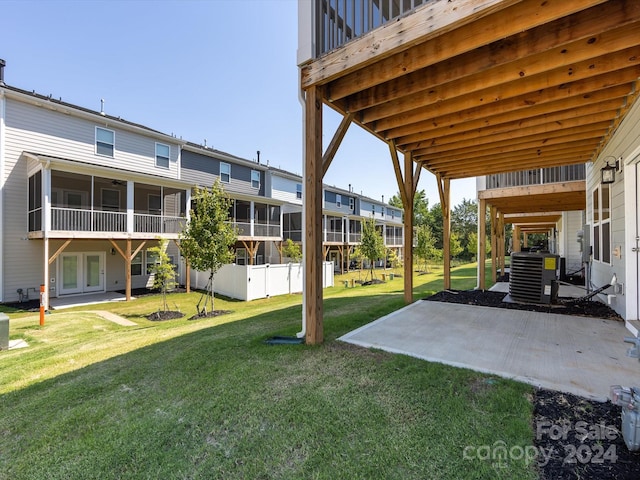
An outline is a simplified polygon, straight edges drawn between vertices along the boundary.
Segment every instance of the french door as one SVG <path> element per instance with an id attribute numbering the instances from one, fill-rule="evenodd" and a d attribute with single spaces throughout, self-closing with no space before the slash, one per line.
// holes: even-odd
<path id="1" fill-rule="evenodd" d="M 89 252 L 87 253 L 63 253 L 60 255 L 59 272 L 59 294 L 86 293 L 104 291 L 104 266 L 105 256 L 104 252 Z"/>

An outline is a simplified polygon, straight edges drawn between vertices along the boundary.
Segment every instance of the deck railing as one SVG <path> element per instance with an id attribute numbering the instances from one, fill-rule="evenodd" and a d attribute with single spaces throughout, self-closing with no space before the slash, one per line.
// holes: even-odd
<path id="1" fill-rule="evenodd" d="M 84 209 L 73 209 L 69 208 L 51 207 L 51 229 L 58 231 L 108 232 L 126 232 L 126 212 L 116 212 L 96 211 Z"/>
<path id="2" fill-rule="evenodd" d="M 339 231 L 327 231 L 326 234 L 326 241 L 329 242 L 343 242 L 343 233 Z"/>
<path id="3" fill-rule="evenodd" d="M 127 212 L 117 212 L 51 207 L 51 229 L 55 231 L 109 232 L 127 233 Z M 185 225 L 185 217 L 142 214 L 134 214 L 134 233 L 180 233 Z"/>
<path id="4" fill-rule="evenodd" d="M 318 57 L 358 37 L 410 12 L 430 0 L 316 0 L 316 56 Z"/>
<path id="5" fill-rule="evenodd" d="M 302 240 L 302 231 L 300 230 L 285 230 L 283 233 L 283 237 L 286 241 L 286 239 L 290 239 L 295 242 L 301 242 Z"/>
<path id="6" fill-rule="evenodd" d="M 349 233 L 349 243 L 361 243 L 361 238 L 362 234 L 360 233 Z"/>
<path id="7" fill-rule="evenodd" d="M 575 165 L 569 165 L 514 172 L 510 172 L 486 176 L 486 188 L 490 189 L 521 186 L 537 185 L 573 181 L 585 180 L 586 176 L 585 164 L 577 164 Z"/>

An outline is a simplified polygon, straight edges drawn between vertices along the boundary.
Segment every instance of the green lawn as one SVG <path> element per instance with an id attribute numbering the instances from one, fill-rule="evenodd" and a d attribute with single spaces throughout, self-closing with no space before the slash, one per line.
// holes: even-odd
<path id="1" fill-rule="evenodd" d="M 216 298 L 216 307 L 233 313 L 214 319 L 188 321 L 199 294 L 173 294 L 169 300 L 188 315 L 184 319 L 153 323 L 140 316 L 159 308 L 159 297 L 145 297 L 132 302 L 101 305 L 47 315 L 45 328 L 39 328 L 37 315 L 11 312 L 10 338 L 25 338 L 31 348 L 0 353 L 0 479 L 116 479 L 266 478 L 536 479 L 535 466 L 514 458 L 495 467 L 491 460 L 469 459 L 465 453 L 502 442 L 509 448 L 532 445 L 530 387 L 511 381 L 379 351 L 358 348 L 335 341 L 338 336 L 403 306 L 402 278 L 367 287 L 345 288 L 337 275 L 335 287 L 325 290 L 325 343 L 321 346 L 267 346 L 263 340 L 274 334 L 292 335 L 300 329 L 301 295 L 291 295 L 245 303 Z M 416 299 L 442 289 L 441 271 L 414 277 Z M 455 268 L 453 287 L 463 289 L 475 287 L 475 265 Z M 107 308 L 138 323 L 137 328 L 114 325 L 87 311 Z"/>

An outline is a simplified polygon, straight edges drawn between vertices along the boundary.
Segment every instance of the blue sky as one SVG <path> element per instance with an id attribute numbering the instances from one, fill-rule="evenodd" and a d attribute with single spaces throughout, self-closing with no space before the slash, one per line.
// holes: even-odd
<path id="1" fill-rule="evenodd" d="M 302 173 L 302 109 L 298 98 L 297 35 L 297 0 L 86 1 L 2 0 L 1 4 L 0 57 L 6 60 L 5 77 L 6 84 L 58 98 L 91 109 L 100 110 L 100 100 L 105 99 L 105 112 L 193 142 L 201 143 L 246 159 L 256 159 L 256 151 L 261 150 L 261 161 L 297 173 Z M 352 124 L 325 178 L 325 183 L 346 189 L 351 182 L 355 191 L 377 199 L 384 195 L 386 201 L 398 191 L 387 145 Z M 475 196 L 475 180 L 452 180 L 452 205 Z M 341 118 L 336 113 L 324 107 L 324 144 L 328 144 Z M 431 205 L 439 202 L 434 175 L 424 171 L 418 188 L 426 190 Z"/>

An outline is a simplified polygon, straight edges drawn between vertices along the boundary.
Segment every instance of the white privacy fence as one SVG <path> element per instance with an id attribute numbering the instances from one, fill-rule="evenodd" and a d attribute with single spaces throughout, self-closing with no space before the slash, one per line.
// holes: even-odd
<path id="1" fill-rule="evenodd" d="M 298 263 L 290 264 L 240 265 L 231 264 L 225 265 L 214 275 L 214 292 L 225 296 L 246 301 L 273 296 L 294 293 L 299 293 L 303 291 L 303 265 Z M 198 289 L 206 288 L 209 276 L 209 272 L 200 272 L 191 270 L 191 287 Z M 332 262 L 323 262 L 323 288 L 334 286 L 334 267 Z"/>

